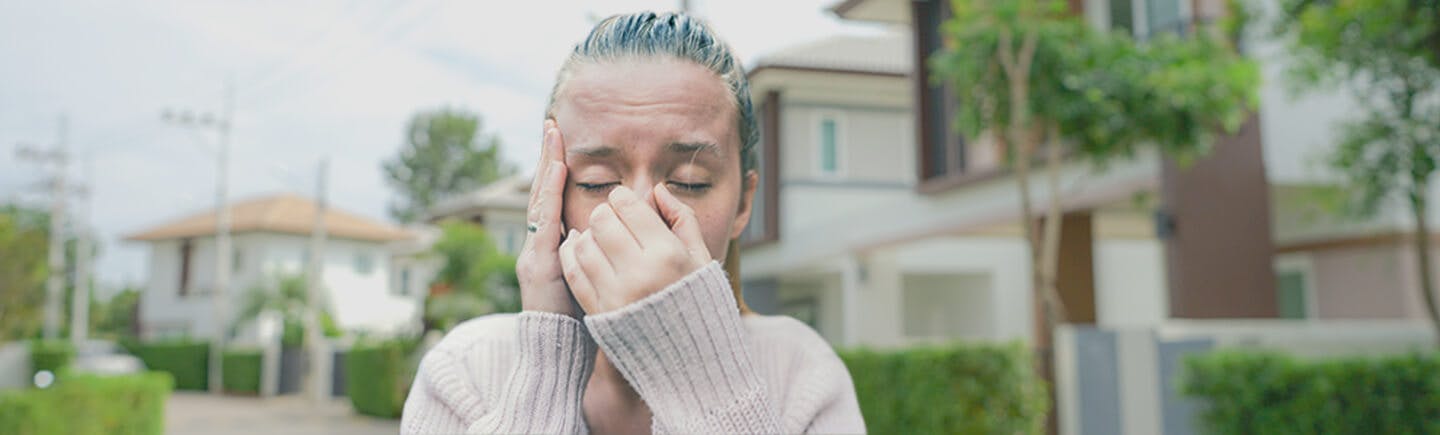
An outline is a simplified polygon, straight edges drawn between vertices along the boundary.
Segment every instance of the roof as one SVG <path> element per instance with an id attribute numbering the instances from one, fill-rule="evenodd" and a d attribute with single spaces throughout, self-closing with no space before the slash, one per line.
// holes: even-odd
<path id="1" fill-rule="evenodd" d="M 532 178 L 522 174 L 517 174 L 488 184 L 476 190 L 441 200 L 430 209 L 427 220 L 434 222 L 445 218 L 473 214 L 478 211 L 487 209 L 516 210 L 522 211 L 527 209 Z"/>
<path id="2" fill-rule="evenodd" d="M 315 204 L 311 199 L 293 194 L 280 194 L 230 203 L 231 232 L 270 232 L 305 235 L 311 234 L 314 225 L 317 211 Z M 399 228 L 330 207 L 326 211 L 324 220 L 327 237 L 384 242 L 410 239 L 412 234 Z M 215 211 L 210 210 L 201 213 L 188 216 L 126 236 L 127 241 L 153 241 L 214 235 L 217 219 Z"/>
<path id="3" fill-rule="evenodd" d="M 887 75 L 909 75 L 913 68 L 913 55 L 910 38 L 905 33 L 892 31 L 879 35 L 862 36 L 856 35 L 837 35 L 781 49 L 758 58 L 751 73 L 768 68 L 784 68 L 846 73 L 865 73 Z"/>

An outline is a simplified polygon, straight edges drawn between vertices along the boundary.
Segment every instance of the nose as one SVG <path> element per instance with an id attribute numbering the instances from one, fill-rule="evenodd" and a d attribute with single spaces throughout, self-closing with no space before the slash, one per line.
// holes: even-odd
<path id="1" fill-rule="evenodd" d="M 641 174 L 631 178 L 631 180 L 625 183 L 625 186 L 630 189 L 643 199 L 650 207 L 658 212 L 658 207 L 655 201 L 653 193 L 655 186 L 661 181 L 657 178 L 646 174 Z"/>

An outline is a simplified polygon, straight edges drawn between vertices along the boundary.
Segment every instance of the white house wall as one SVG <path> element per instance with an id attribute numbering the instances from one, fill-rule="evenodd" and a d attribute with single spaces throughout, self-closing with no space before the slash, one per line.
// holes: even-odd
<path id="1" fill-rule="evenodd" d="M 1103 327 L 1151 326 L 1160 324 L 1168 316 L 1168 289 L 1165 276 L 1166 267 L 1163 242 L 1157 239 L 1096 239 L 1093 252 L 1097 324 Z"/>

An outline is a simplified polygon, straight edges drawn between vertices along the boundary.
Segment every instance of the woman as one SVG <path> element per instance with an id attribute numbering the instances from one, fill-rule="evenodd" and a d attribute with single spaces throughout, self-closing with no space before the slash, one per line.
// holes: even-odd
<path id="1" fill-rule="evenodd" d="M 851 379 L 843 363 L 813 330 L 790 318 L 749 314 L 721 264 L 738 264 L 733 245 L 748 220 L 756 184 L 756 125 L 743 67 L 702 22 L 684 15 L 642 13 L 612 17 L 598 24 L 572 54 L 558 75 L 544 123 L 542 155 L 531 190 L 529 235 L 516 264 L 524 311 L 517 315 L 493 315 L 471 320 L 455 328 L 424 357 L 403 413 L 403 433 L 517 432 L 856 433 L 865 431 Z"/>

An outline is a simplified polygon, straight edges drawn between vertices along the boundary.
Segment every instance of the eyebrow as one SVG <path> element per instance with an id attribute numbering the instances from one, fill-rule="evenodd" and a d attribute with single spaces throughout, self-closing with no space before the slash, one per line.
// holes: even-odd
<path id="1" fill-rule="evenodd" d="M 709 152 L 718 156 L 722 155 L 719 146 L 713 143 L 705 142 L 675 142 L 665 146 L 666 152 L 681 154 L 697 154 L 701 152 Z M 621 150 L 615 146 L 605 145 L 598 146 L 570 148 L 566 150 L 566 154 L 598 159 L 613 157 L 621 154 Z"/>

